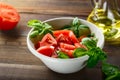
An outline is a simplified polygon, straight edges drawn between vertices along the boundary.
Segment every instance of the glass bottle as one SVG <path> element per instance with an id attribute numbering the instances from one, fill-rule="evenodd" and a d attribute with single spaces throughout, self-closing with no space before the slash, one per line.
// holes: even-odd
<path id="1" fill-rule="evenodd" d="M 120 10 L 118 6 L 118 2 L 120 2 L 120 0 L 91 0 L 92 4 L 94 5 L 94 9 L 93 10 L 88 17 L 87 20 L 93 23 L 99 27 L 103 32 L 105 37 L 106 42 L 110 43 L 108 44 L 120 45 L 120 17 L 119 10 Z"/>

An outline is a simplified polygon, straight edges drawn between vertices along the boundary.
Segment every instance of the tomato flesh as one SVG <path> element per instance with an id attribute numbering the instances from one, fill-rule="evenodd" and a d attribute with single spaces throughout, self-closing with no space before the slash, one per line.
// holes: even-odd
<path id="1" fill-rule="evenodd" d="M 72 31 L 70 31 L 69 34 L 69 36 L 72 42 L 75 43 L 79 43 L 78 39 L 76 37 Z"/>
<path id="2" fill-rule="evenodd" d="M 68 44 L 64 43 L 60 43 L 60 48 L 64 48 L 70 50 L 74 50 L 75 48 L 75 46 L 73 45 Z"/>
<path id="3" fill-rule="evenodd" d="M 76 47 L 73 45 L 68 44 L 64 43 L 60 43 L 60 47 L 61 51 L 65 52 L 70 58 L 73 58 L 73 52 Z"/>
<path id="4" fill-rule="evenodd" d="M 69 50 L 64 48 L 60 48 L 62 52 L 63 52 L 69 56 L 71 58 L 73 58 L 73 50 Z"/>
<path id="5" fill-rule="evenodd" d="M 54 47 L 52 46 L 43 46 L 39 48 L 38 47 L 37 52 L 39 52 L 39 53 L 47 56 L 51 56 L 54 52 Z"/>
<path id="6" fill-rule="evenodd" d="M 19 14 L 14 7 L 7 4 L 3 3 L 0 2 L 0 30 L 10 30 L 14 28 L 17 24 L 19 22 L 20 18 Z"/>
<path id="7" fill-rule="evenodd" d="M 78 43 L 79 41 L 78 40 L 72 31 L 68 30 L 57 30 L 59 31 L 54 31 L 53 34 L 56 38 L 57 37 L 61 35 L 62 33 L 62 35 L 67 36 L 68 42 L 70 41 L 70 43 Z"/>
<path id="8" fill-rule="evenodd" d="M 57 44 L 57 42 L 50 33 L 47 33 L 42 39 L 39 43 L 40 43 L 40 46 L 56 46 Z"/>
<path id="9" fill-rule="evenodd" d="M 63 43 L 72 44 L 72 42 L 69 37 L 62 34 L 60 34 L 56 39 L 56 40 L 58 43 L 58 44 L 62 42 Z"/>
<path id="10" fill-rule="evenodd" d="M 71 30 L 56 30 L 58 31 L 54 31 L 53 34 L 56 38 L 57 37 L 61 34 L 65 35 L 63 36 L 68 36 L 70 31 Z"/>

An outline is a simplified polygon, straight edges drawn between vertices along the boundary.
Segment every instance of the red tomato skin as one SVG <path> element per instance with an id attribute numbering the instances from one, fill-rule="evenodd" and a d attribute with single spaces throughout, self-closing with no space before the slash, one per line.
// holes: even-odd
<path id="1" fill-rule="evenodd" d="M 14 28 L 17 24 L 19 22 L 12 22 L 5 20 L 3 21 L 2 21 L 0 29 L 1 30 L 5 31 L 6 30 L 10 30 Z"/>
<path id="2" fill-rule="evenodd" d="M 40 43 L 40 47 L 43 46 L 57 46 L 57 42 L 54 38 L 50 33 L 47 33 L 42 39 L 39 43 Z"/>
<path id="3" fill-rule="evenodd" d="M 76 47 L 73 45 L 62 43 L 60 43 L 60 47 L 61 51 L 62 51 L 67 54 L 70 58 L 71 58 L 75 57 L 73 56 L 73 52 Z"/>
<path id="4" fill-rule="evenodd" d="M 69 36 L 72 42 L 75 43 L 79 43 L 78 39 L 76 37 L 72 31 L 70 31 Z"/>
<path id="5" fill-rule="evenodd" d="M 53 33 L 54 37 L 58 37 L 61 33 L 62 34 L 65 36 L 65 35 L 68 36 L 70 31 L 71 30 L 56 30 L 58 31 L 53 31 Z"/>
<path id="6" fill-rule="evenodd" d="M 60 48 L 62 52 L 63 52 L 69 56 L 71 58 L 75 57 L 73 55 L 73 50 L 69 50 L 64 48 Z"/>
<path id="7" fill-rule="evenodd" d="M 61 34 L 68 37 L 68 41 L 71 41 L 73 43 L 78 43 L 79 42 L 75 35 L 74 34 L 71 30 L 56 30 L 58 31 L 54 31 L 53 34 L 56 38 L 57 37 L 61 35 Z"/>
<path id="8" fill-rule="evenodd" d="M 37 52 L 39 52 L 41 54 L 51 57 L 51 56 L 54 52 L 54 47 L 52 46 L 42 46 L 43 47 L 39 47 L 37 50 Z"/>
<path id="9" fill-rule="evenodd" d="M 87 50 L 87 47 L 80 43 L 76 43 L 74 44 L 76 48 L 83 48 Z"/>
<path id="10" fill-rule="evenodd" d="M 59 46 L 59 43 L 63 42 L 62 43 L 72 44 L 72 43 L 69 37 L 62 34 L 61 34 L 56 38 L 56 42 L 57 40 Z"/>
<path id="11" fill-rule="evenodd" d="M 75 51 L 71 50 L 68 52 L 68 56 L 71 58 L 74 58 L 73 53 Z"/>
<path id="12" fill-rule="evenodd" d="M 3 3 L 0 2 L 0 19 L 1 17 L 0 22 L 0 30 L 10 30 L 14 28 L 16 26 L 20 19 L 20 16 L 16 9 L 12 6 L 7 4 Z"/>
<path id="13" fill-rule="evenodd" d="M 64 43 L 60 43 L 60 48 L 63 48 L 69 50 L 74 50 L 76 47 L 73 45 L 68 44 Z"/>

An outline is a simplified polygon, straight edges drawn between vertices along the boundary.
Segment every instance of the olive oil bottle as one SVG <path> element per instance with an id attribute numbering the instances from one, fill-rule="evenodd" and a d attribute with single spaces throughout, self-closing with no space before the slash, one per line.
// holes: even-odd
<path id="1" fill-rule="evenodd" d="M 93 10 L 88 17 L 87 20 L 93 23 L 99 27 L 103 32 L 105 37 L 106 42 L 110 44 L 119 45 L 120 45 L 120 15 L 118 11 L 118 9 L 119 9 L 117 4 L 117 0 L 91 0 L 94 5 L 94 9 Z"/>

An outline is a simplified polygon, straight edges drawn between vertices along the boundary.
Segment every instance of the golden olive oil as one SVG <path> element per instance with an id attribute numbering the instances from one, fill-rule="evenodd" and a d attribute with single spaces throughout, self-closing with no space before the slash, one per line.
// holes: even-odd
<path id="1" fill-rule="evenodd" d="M 111 5 L 110 3 L 110 7 L 108 3 L 106 4 L 105 2 L 103 6 L 102 4 L 102 9 L 99 5 L 99 3 L 97 3 L 96 2 L 95 7 L 88 17 L 87 20 L 93 23 L 99 27 L 103 32 L 107 43 L 108 42 L 111 44 L 120 45 L 120 15 L 116 9 L 111 9 L 111 7 L 110 9 Z"/>

